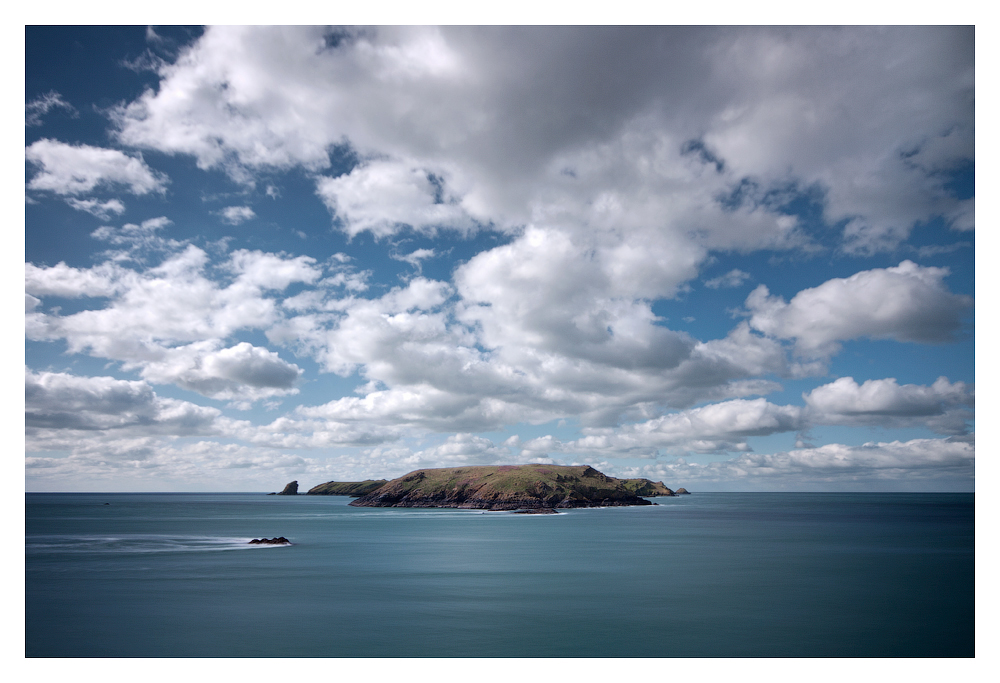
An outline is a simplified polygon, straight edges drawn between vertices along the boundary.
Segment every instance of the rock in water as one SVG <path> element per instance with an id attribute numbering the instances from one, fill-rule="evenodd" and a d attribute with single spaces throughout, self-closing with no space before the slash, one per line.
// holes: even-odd
<path id="1" fill-rule="evenodd" d="M 286 538 L 282 536 L 283 537 L 276 537 L 272 539 L 263 538 L 259 539 L 254 539 L 248 542 L 250 544 L 256 544 L 279 545 L 291 545 L 290 541 Z"/>
<path id="2" fill-rule="evenodd" d="M 297 495 L 298 491 L 298 484 L 297 480 L 292 482 L 288 483 L 285 487 L 278 495 Z"/>
<path id="3" fill-rule="evenodd" d="M 677 489 L 674 493 L 678 495 L 683 495 L 691 493 L 685 489 L 684 487 Z"/>

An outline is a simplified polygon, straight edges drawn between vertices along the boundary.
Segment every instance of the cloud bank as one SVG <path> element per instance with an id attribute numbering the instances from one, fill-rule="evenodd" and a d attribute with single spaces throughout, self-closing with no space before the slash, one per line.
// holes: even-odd
<path id="1" fill-rule="evenodd" d="M 74 233 L 58 235 L 53 213 L 25 229 L 54 231 L 47 244 L 90 234 L 94 250 L 85 254 L 41 248 L 25 262 L 25 333 L 31 349 L 57 349 L 67 365 L 29 359 L 26 371 L 27 428 L 31 469 L 51 481 L 86 472 L 105 482 L 133 466 L 138 481 L 182 481 L 197 471 L 245 470 L 244 483 L 277 471 L 341 478 L 383 476 L 433 464 L 576 461 L 693 482 L 805 482 L 833 486 L 862 481 L 930 482 L 934 474 L 973 481 L 974 379 L 935 369 L 905 376 L 878 349 L 923 347 L 943 353 L 969 339 L 974 304 L 960 258 L 975 229 L 974 197 L 955 188 L 974 165 L 974 29 L 933 27 L 212 27 L 171 56 L 133 61 L 156 85 L 105 108 L 107 135 L 75 139 L 50 111 L 77 112 L 53 89 L 26 103 L 26 202 L 33 211 L 57 205 L 74 219 Z M 754 445 L 784 435 L 803 444 L 825 428 L 854 429 L 854 441 L 757 454 Z M 704 305 L 684 316 L 681 304 L 700 297 Z"/>

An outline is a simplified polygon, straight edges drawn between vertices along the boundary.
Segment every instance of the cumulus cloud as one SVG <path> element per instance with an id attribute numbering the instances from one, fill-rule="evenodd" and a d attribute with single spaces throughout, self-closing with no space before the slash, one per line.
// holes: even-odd
<path id="1" fill-rule="evenodd" d="M 749 322 L 752 327 L 766 334 L 784 339 L 794 339 L 798 352 L 809 355 L 830 355 L 839 349 L 838 342 L 857 338 L 888 339 L 907 342 L 938 343 L 952 341 L 961 326 L 963 314 L 973 305 L 970 297 L 951 293 L 942 280 L 950 273 L 946 268 L 923 267 L 907 260 L 895 267 L 862 271 L 850 277 L 830 280 L 817 287 L 801 291 L 789 303 L 780 297 L 771 296 L 765 284 L 758 286 L 745 301 L 751 315 Z"/>
<path id="2" fill-rule="evenodd" d="M 931 386 L 899 385 L 894 378 L 867 381 L 860 385 L 848 376 L 817 388 L 803 396 L 806 406 L 775 405 L 762 398 L 730 400 L 615 427 L 585 428 L 583 438 L 563 443 L 550 437 L 533 440 L 531 450 L 549 453 L 569 453 L 615 459 L 625 457 L 654 458 L 665 453 L 690 453 L 711 454 L 752 451 L 746 440 L 750 437 L 804 431 L 819 425 L 863 426 L 889 428 L 923 426 L 941 434 L 962 435 L 969 432 L 967 422 L 973 418 L 974 392 L 962 382 L 951 383 L 942 376 Z"/>
<path id="3" fill-rule="evenodd" d="M 49 139 L 41 139 L 25 149 L 26 159 L 40 169 L 28 184 L 28 189 L 49 191 L 63 195 L 77 195 L 89 193 L 99 186 L 125 186 L 132 194 L 143 195 L 153 192 L 164 192 L 168 181 L 165 175 L 149 168 L 142 159 L 129 156 L 117 150 L 100 148 L 87 145 L 72 145 Z"/>
<path id="4" fill-rule="evenodd" d="M 803 489 L 822 488 L 835 485 L 847 490 L 880 490 L 932 485 L 935 480 L 947 479 L 951 485 L 967 486 L 974 477 L 975 449 L 973 444 L 955 439 L 915 439 L 910 441 L 872 442 L 857 446 L 834 444 L 770 454 L 745 453 L 733 459 L 705 464 L 690 463 L 681 458 L 673 462 L 661 462 L 631 471 L 632 476 L 642 476 L 673 483 L 668 485 L 690 487 L 689 483 L 722 483 L 730 487 L 767 489 L 782 488 Z"/>
<path id="5" fill-rule="evenodd" d="M 231 225 L 238 225 L 257 216 L 249 206 L 230 206 L 222 210 L 221 213 L 223 220 Z"/>
<path id="6" fill-rule="evenodd" d="M 367 230 L 377 237 L 386 237 L 396 233 L 404 226 L 433 235 L 441 227 L 468 233 L 476 225 L 459 205 L 458 199 L 449 194 L 444 180 L 430 171 L 402 162 L 376 160 L 357 167 L 347 174 L 336 177 L 321 177 L 317 183 L 317 193 L 333 214 L 342 221 L 345 230 L 351 237 Z"/>
<path id="7" fill-rule="evenodd" d="M 147 252 L 158 251 L 168 251 L 183 246 L 181 242 L 160 237 L 158 232 L 173 223 L 165 215 L 143 221 L 139 224 L 128 223 L 119 228 L 115 228 L 111 226 L 102 226 L 91 233 L 91 237 L 125 249 L 112 254 L 114 258 L 121 260 L 132 258 L 143 261 Z"/>
<path id="8" fill-rule="evenodd" d="M 52 267 L 25 266 L 26 293 L 39 300 L 47 296 L 80 297 L 107 297 L 105 305 L 66 315 L 40 310 L 36 303 L 26 314 L 26 335 L 32 339 L 65 339 L 70 353 L 83 353 L 123 363 L 124 369 L 137 370 L 148 381 L 174 384 L 210 397 L 233 401 L 242 406 L 259 399 L 297 393 L 294 385 L 302 370 L 280 358 L 277 353 L 243 342 L 227 347 L 223 340 L 240 330 L 265 327 L 280 318 L 276 302 L 264 292 L 285 290 L 292 282 L 314 282 L 322 276 L 313 259 L 242 250 L 232 253 L 225 267 L 234 277 L 225 288 L 207 277 L 208 254 L 190 244 L 143 273 L 110 261 L 86 270 L 69 267 L 62 263 Z"/>
<path id="9" fill-rule="evenodd" d="M 833 382 L 816 388 L 803 396 L 810 413 L 810 420 L 816 424 L 897 426 L 924 424 L 941 433 L 950 434 L 962 434 L 967 431 L 966 420 L 973 418 L 971 409 L 974 405 L 974 391 L 963 382 L 950 383 L 947 378 L 941 377 L 931 386 L 909 384 L 901 385 L 893 378 L 866 381 L 859 386 L 852 377 L 842 377 Z"/>
<path id="10" fill-rule="evenodd" d="M 311 283 L 316 282 L 322 275 L 321 269 L 317 268 L 315 259 L 307 256 L 290 257 L 285 254 L 275 254 L 242 249 L 231 253 L 229 267 L 231 271 L 238 274 L 235 285 L 274 290 L 284 290 L 294 282 Z"/>
<path id="11" fill-rule="evenodd" d="M 211 398 L 234 401 L 237 406 L 247 408 L 255 400 L 298 393 L 294 385 L 302 373 L 299 367 L 281 359 L 277 353 L 243 342 L 229 348 L 219 349 L 219 342 L 213 340 L 165 349 L 154 358 L 126 361 L 124 368 L 139 368 L 144 379 L 157 384 L 173 384 Z"/>
<path id="12" fill-rule="evenodd" d="M 421 269 L 423 261 L 436 256 L 436 250 L 421 248 L 407 254 L 390 254 L 392 259 L 408 263 L 416 268 L 419 273 Z"/>
<path id="13" fill-rule="evenodd" d="M 947 190 L 947 171 L 974 157 L 974 68 L 972 30 L 966 27 L 815 28 L 633 27 L 383 27 L 342 31 L 332 43 L 320 27 L 212 27 L 172 63 L 159 65 L 160 85 L 115 112 L 119 137 L 124 144 L 195 156 L 201 168 L 221 167 L 246 180 L 261 167 L 328 169 L 328 149 L 347 143 L 366 161 L 345 176 L 321 179 L 317 189 L 350 231 L 369 230 L 385 235 L 404 223 L 425 231 L 439 224 L 466 230 L 470 219 L 502 228 L 564 217 L 596 227 L 630 217 L 682 217 L 688 231 L 711 243 L 781 241 L 781 230 L 748 230 L 768 214 L 772 225 L 779 212 L 772 199 L 780 188 L 818 188 L 828 224 L 845 223 L 845 249 L 864 252 L 893 247 L 917 222 L 941 214 L 960 224 L 959 202 Z M 733 216 L 687 211 L 685 197 L 723 197 L 746 181 L 762 189 L 762 200 L 726 203 Z M 378 204 L 379 195 L 410 208 L 406 216 Z M 595 73 L 630 74 L 629 78 L 594 78 Z"/>
<path id="14" fill-rule="evenodd" d="M 751 278 L 750 274 L 738 269 L 734 269 L 724 275 L 705 281 L 705 286 L 712 289 L 727 288 L 735 288 L 740 286 L 747 280 Z"/>
<path id="15" fill-rule="evenodd" d="M 149 384 L 168 383 L 238 407 L 296 392 L 302 370 L 259 340 L 360 384 L 354 396 L 343 392 L 259 426 L 226 422 L 226 437 L 253 445 L 228 461 L 253 470 L 282 460 L 276 449 L 365 447 L 364 453 L 338 456 L 339 472 L 391 471 L 399 466 L 568 456 L 652 458 L 667 453 L 749 453 L 749 438 L 824 425 L 921 427 L 964 436 L 972 413 L 972 388 L 943 378 L 929 387 L 844 377 L 803 395 L 803 406 L 781 406 L 760 398 L 781 388 L 780 379 L 822 376 L 842 341 L 865 338 L 936 344 L 954 340 L 973 301 L 947 289 L 947 270 L 905 262 L 806 288 L 787 302 L 761 285 L 745 300 L 747 317 L 722 338 L 698 340 L 653 312 L 701 279 L 708 290 L 744 286 L 752 277 L 738 268 L 706 281 L 703 270 L 717 252 L 815 252 L 823 229 L 841 225 L 839 251 L 865 255 L 896 248 L 916 224 L 940 217 L 955 230 L 974 230 L 974 198 L 958 200 L 947 185 L 954 171 L 974 161 L 973 32 L 969 27 L 815 28 L 633 27 L 378 27 L 337 31 L 314 27 L 213 27 L 168 59 L 149 60 L 160 82 L 112 112 L 117 145 L 192 156 L 201 169 L 218 169 L 276 199 L 275 170 L 303 171 L 337 227 L 352 239 L 366 232 L 382 244 L 403 232 L 467 236 L 477 231 L 503 232 L 501 244 L 468 258 L 446 283 L 420 276 L 421 263 L 440 254 L 433 248 L 392 255 L 417 271 L 404 286 L 390 288 L 340 254 L 323 262 L 291 254 L 197 246 L 168 239 L 165 217 L 93 231 L 112 251 L 92 268 L 26 265 L 26 336 L 32 340 L 65 340 L 68 351 L 119 363 Z M 125 204 L 89 197 L 95 191 L 163 192 L 168 180 L 131 153 L 45 139 L 25 149 L 34 174 L 27 188 L 58 194 L 73 207 L 109 221 Z M 925 445 L 834 446 L 728 461 L 721 474 L 780 472 L 831 471 L 839 458 L 875 472 L 889 472 L 892 457 L 932 460 L 932 452 L 964 457 L 955 443 L 930 440 Z M 582 438 L 563 442 L 551 436 L 496 445 L 475 433 L 572 416 L 586 429 Z M 203 456 L 122 438 L 115 447 L 178 472 Z M 230 206 L 216 215 L 233 226 L 256 216 L 250 206 Z M 74 449 L 77 462 L 100 470 L 97 452 Z M 411 440 L 432 433 L 453 435 L 435 446 Z M 77 298 L 63 314 L 53 297 Z"/>
<path id="16" fill-rule="evenodd" d="M 271 342 L 286 343 L 338 373 L 361 372 L 396 398 L 431 388 L 485 415 L 545 417 L 582 409 L 588 421 L 614 424 L 627 410 L 639 417 L 659 404 L 682 408 L 700 400 L 742 397 L 773 390 L 775 384 L 751 377 L 754 371 L 804 377 L 824 370 L 818 361 L 787 362 L 780 346 L 750 330 L 797 340 L 800 351 L 831 353 L 842 335 L 880 336 L 880 326 L 842 322 L 826 335 L 793 326 L 790 314 L 770 325 L 763 310 L 753 309 L 752 327 L 706 344 L 669 329 L 652 312 L 651 301 L 678 295 L 715 250 L 813 249 L 812 240 L 785 206 L 795 198 L 815 196 L 830 221 L 866 220 L 847 240 L 879 248 L 904 235 L 913 221 L 957 208 L 942 189 L 942 172 L 972 151 L 963 144 L 973 120 L 967 30 L 894 29 L 865 36 L 839 29 L 550 28 L 381 28 L 346 31 L 328 45 L 322 29 L 212 27 L 173 63 L 160 66 L 160 86 L 117 111 L 118 138 L 125 144 L 194 156 L 202 168 L 222 168 L 244 180 L 260 169 L 301 167 L 317 173 L 317 192 L 348 234 L 386 238 L 407 226 L 423 233 L 486 226 L 512 234 L 510 243 L 477 254 L 454 273 L 456 325 L 443 311 L 388 313 L 378 304 L 303 293 L 285 303 L 295 314 L 268 331 Z M 338 176 L 324 174 L 332 147 L 354 151 L 356 164 Z M 889 92 L 939 93 L 942 82 L 952 97 L 928 109 Z M 882 202 L 851 188 L 861 176 L 883 177 Z M 633 77 L 595 80 L 589 66 Z M 733 271 L 719 285 L 745 281 L 743 271 Z M 487 409 L 477 397 L 485 392 L 498 403 Z M 891 56 L 899 71 L 890 76 L 882 67 Z M 894 328 L 889 338 L 920 337 Z M 926 61 L 940 50 L 946 61 Z M 759 289 L 754 301 L 771 302 Z"/>
<path id="17" fill-rule="evenodd" d="M 30 263 L 25 263 L 25 292 L 39 297 L 54 296 L 73 298 L 84 296 L 109 296 L 118 291 L 118 282 L 123 273 L 116 264 L 106 263 L 91 268 L 81 269 L 68 266 L 61 262 L 51 267 L 40 267 Z"/>
<path id="18" fill-rule="evenodd" d="M 25 369 L 25 422 L 28 439 L 42 436 L 42 432 L 63 430 L 86 431 L 131 431 L 136 434 L 154 434 L 179 436 L 218 433 L 215 422 L 221 414 L 217 409 L 198 406 L 187 402 L 157 396 L 146 382 L 119 380 L 109 377 L 83 377 L 62 373 L 43 372 L 36 373 Z"/>
<path id="19" fill-rule="evenodd" d="M 108 220 L 112 214 L 121 215 L 126 210 L 124 205 L 119 199 L 112 199 L 104 202 L 94 199 L 81 200 L 73 198 L 67 198 L 67 202 L 72 208 L 89 213 L 103 220 Z"/>
<path id="20" fill-rule="evenodd" d="M 761 398 L 753 400 L 734 400 L 710 405 L 615 429 L 585 430 L 586 437 L 565 445 L 566 449 L 576 452 L 623 453 L 635 452 L 653 454 L 660 448 L 701 452 L 718 452 L 730 450 L 748 450 L 745 438 L 799 430 L 805 425 L 801 408 L 790 406 L 777 406 Z"/>
<path id="21" fill-rule="evenodd" d="M 156 439 L 123 439 L 112 440 L 81 439 L 67 457 L 30 456 L 25 459 L 26 476 L 37 490 L 63 491 L 74 487 L 74 482 L 88 481 L 93 490 L 124 491 L 175 491 L 179 487 L 187 491 L 267 491 L 276 487 L 275 481 L 284 482 L 293 479 L 321 482 L 339 478 L 344 481 L 348 465 L 342 465 L 339 471 L 325 461 L 285 452 L 279 449 L 225 443 L 209 440 L 181 444 L 169 443 Z"/>

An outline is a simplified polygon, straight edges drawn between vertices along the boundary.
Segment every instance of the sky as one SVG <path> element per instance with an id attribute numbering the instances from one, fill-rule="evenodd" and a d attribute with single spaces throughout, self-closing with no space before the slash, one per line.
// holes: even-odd
<path id="1" fill-rule="evenodd" d="M 393 478 L 419 468 L 520 463 L 589 464 L 614 477 L 644 477 L 694 491 L 973 491 L 975 466 L 975 35 L 972 27 L 223 27 L 28 27 L 25 31 L 25 481 L 26 491 L 273 491 L 296 479 L 303 490 L 327 481 Z"/>

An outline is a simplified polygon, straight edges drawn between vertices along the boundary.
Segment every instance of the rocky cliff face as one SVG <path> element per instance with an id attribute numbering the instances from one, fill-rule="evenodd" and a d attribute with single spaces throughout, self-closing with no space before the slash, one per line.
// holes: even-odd
<path id="1" fill-rule="evenodd" d="M 294 481 L 287 484 L 284 488 L 278 495 L 297 495 L 298 491 L 298 481 Z"/>
<path id="2" fill-rule="evenodd" d="M 393 480 L 349 504 L 361 507 L 443 507 L 494 510 L 620 506 L 627 505 L 651 505 L 626 485 L 626 481 L 607 476 L 589 466 L 534 465 L 448 468 L 418 470 Z"/>

